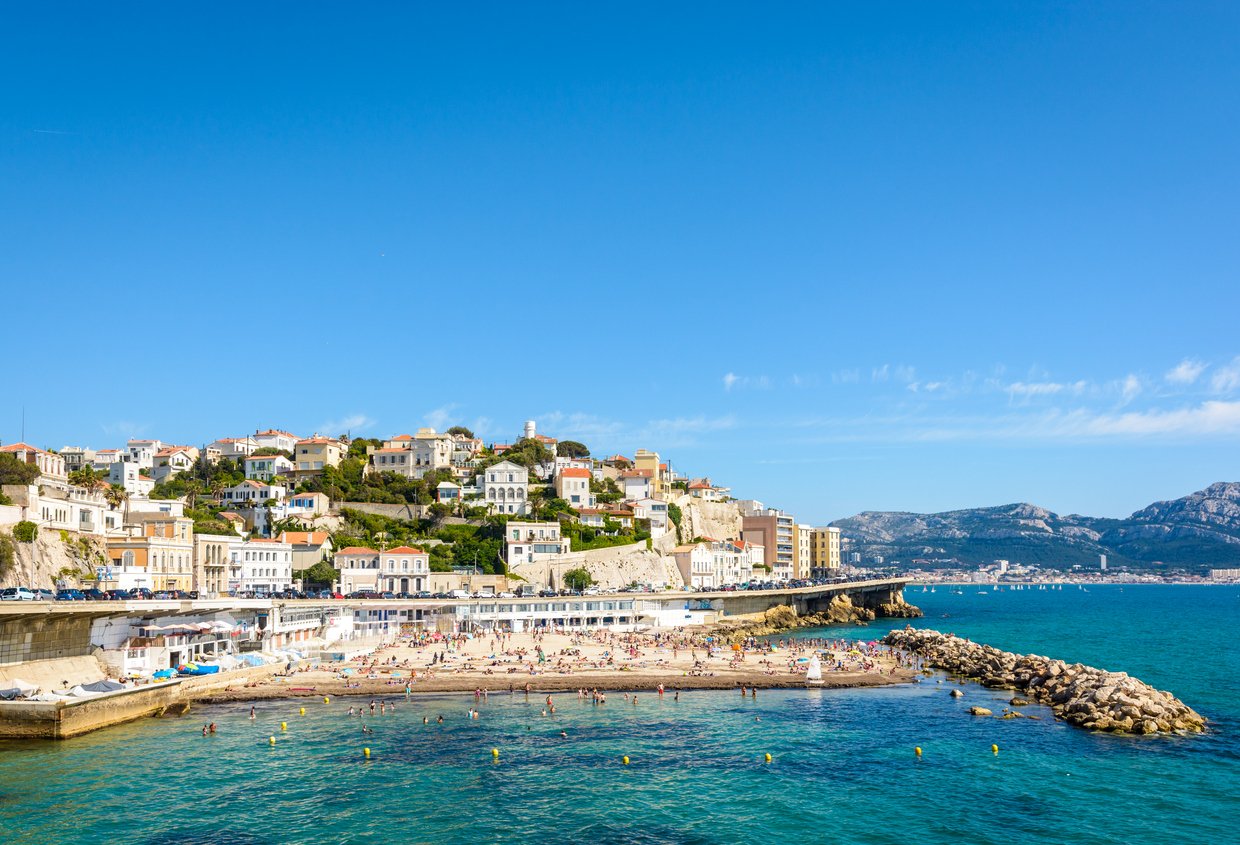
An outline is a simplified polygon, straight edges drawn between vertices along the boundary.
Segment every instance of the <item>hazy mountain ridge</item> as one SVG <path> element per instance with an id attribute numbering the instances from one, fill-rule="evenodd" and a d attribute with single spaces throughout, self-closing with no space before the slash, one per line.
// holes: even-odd
<path id="1" fill-rule="evenodd" d="M 852 549 L 868 557 L 877 554 L 907 563 L 916 558 L 957 558 L 967 564 L 987 563 L 998 558 L 1026 563 L 1097 566 L 1099 554 L 1107 554 L 1111 565 L 1201 567 L 1240 563 L 1240 483 L 1220 482 L 1182 498 L 1154 503 L 1124 519 L 1097 518 L 1074 514 L 1062 516 L 1032 504 L 1022 503 L 928 514 L 901 512 L 866 512 L 831 523 L 853 540 Z"/>

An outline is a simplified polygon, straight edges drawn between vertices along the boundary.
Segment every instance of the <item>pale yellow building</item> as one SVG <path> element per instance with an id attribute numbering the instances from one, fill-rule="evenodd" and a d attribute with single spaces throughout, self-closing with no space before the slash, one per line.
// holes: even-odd
<path id="1" fill-rule="evenodd" d="M 192 519 L 161 513 L 136 513 L 129 516 L 129 536 L 108 538 L 107 552 L 110 563 L 118 572 L 131 575 L 130 583 L 119 583 L 111 586 L 140 586 L 155 590 L 194 590 L 194 540 Z"/>
<path id="2" fill-rule="evenodd" d="M 829 577 L 839 569 L 841 563 L 840 528 L 829 527 L 812 528 L 812 552 L 810 577 Z"/>
<path id="3" fill-rule="evenodd" d="M 320 474 L 325 467 L 337 467 L 345 455 L 345 448 L 341 442 L 332 438 L 316 436 L 297 442 L 294 452 L 294 475 L 299 478 Z"/>

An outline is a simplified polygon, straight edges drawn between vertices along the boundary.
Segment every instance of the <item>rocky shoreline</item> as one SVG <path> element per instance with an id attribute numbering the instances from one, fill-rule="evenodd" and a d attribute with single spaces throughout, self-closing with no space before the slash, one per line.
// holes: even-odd
<path id="1" fill-rule="evenodd" d="M 1204 731 L 1206 722 L 1204 718 L 1168 692 L 1158 690 L 1129 675 L 1035 655 L 1019 655 L 932 630 L 907 628 L 889 633 L 882 641 L 889 646 L 922 657 L 928 665 L 977 681 L 987 687 L 1015 690 L 1030 700 L 1049 706 L 1057 717 L 1072 725 L 1091 730 L 1144 735 Z"/>
<path id="2" fill-rule="evenodd" d="M 710 629 L 722 637 L 739 640 L 748 637 L 773 635 L 800 628 L 832 626 L 850 624 L 865 624 L 878 618 L 918 618 L 924 615 L 920 609 L 904 601 L 901 595 L 897 601 L 880 604 L 875 608 L 854 605 L 848 595 L 842 593 L 833 598 L 825 611 L 800 615 L 792 607 L 781 605 L 770 609 L 756 617 L 718 622 Z"/>

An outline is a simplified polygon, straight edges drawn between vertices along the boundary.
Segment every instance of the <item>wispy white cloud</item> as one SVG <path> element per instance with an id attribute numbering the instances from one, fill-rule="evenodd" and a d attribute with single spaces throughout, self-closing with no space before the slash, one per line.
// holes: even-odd
<path id="1" fill-rule="evenodd" d="M 425 413 L 423 418 L 427 425 L 439 431 L 441 431 L 449 427 L 453 424 L 453 414 L 458 405 L 455 403 L 448 403 Z"/>
<path id="2" fill-rule="evenodd" d="M 1142 391 L 1144 387 L 1142 380 L 1139 376 L 1130 373 L 1120 383 L 1119 388 L 1121 393 L 1122 401 L 1126 404 L 1130 402 L 1138 396 Z"/>
<path id="3" fill-rule="evenodd" d="M 1172 384 L 1187 386 L 1194 384 L 1206 369 L 1207 365 L 1203 362 L 1193 359 L 1185 359 L 1166 373 L 1163 379 Z"/>
<path id="4" fill-rule="evenodd" d="M 903 364 L 885 364 L 871 369 L 871 382 L 876 383 L 883 383 L 889 381 L 894 381 L 906 384 L 912 382 L 916 379 L 916 372 L 914 367 Z"/>
<path id="5" fill-rule="evenodd" d="M 860 370 L 855 368 L 837 371 L 832 373 L 831 378 L 832 382 L 836 384 L 855 384 L 860 382 Z"/>
<path id="6" fill-rule="evenodd" d="M 1075 382 L 1068 383 L 1044 381 L 1024 382 L 1014 382 L 1007 384 L 1004 388 L 1011 399 L 1028 399 L 1037 397 L 1052 396 L 1062 393 L 1081 394 L 1089 385 L 1083 379 Z"/>
<path id="7" fill-rule="evenodd" d="M 771 388 L 771 380 L 767 375 L 751 376 L 744 376 L 731 372 L 727 372 L 722 379 L 725 391 L 748 388 L 765 390 Z"/>
<path id="8" fill-rule="evenodd" d="M 1233 392 L 1240 388 L 1240 357 L 1236 357 L 1229 364 L 1217 367 L 1211 376 L 1211 389 L 1216 393 L 1223 394 Z"/>
<path id="9" fill-rule="evenodd" d="M 362 413 L 354 413 L 338 419 L 326 421 L 319 426 L 318 430 L 328 434 L 335 435 L 351 432 L 359 432 L 372 428 L 375 424 L 375 420 Z"/>
<path id="10" fill-rule="evenodd" d="M 104 424 L 101 427 L 104 433 L 110 436 L 123 436 L 127 438 L 134 438 L 147 432 L 151 424 L 120 420 Z"/>

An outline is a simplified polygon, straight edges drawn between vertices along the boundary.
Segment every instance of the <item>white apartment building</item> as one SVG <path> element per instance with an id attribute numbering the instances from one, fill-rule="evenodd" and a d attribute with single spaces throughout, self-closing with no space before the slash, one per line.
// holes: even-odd
<path id="1" fill-rule="evenodd" d="M 250 455 L 260 447 L 255 439 L 248 437 L 242 438 L 221 438 L 208 445 L 209 452 L 217 450 L 221 458 L 233 461 L 239 461 Z"/>
<path id="2" fill-rule="evenodd" d="M 150 470 L 153 466 L 156 453 L 163 448 L 163 443 L 158 440 L 131 439 L 127 443 L 127 448 L 121 457 L 122 461 L 135 464 L 140 467 Z"/>
<path id="3" fill-rule="evenodd" d="M 526 563 L 566 554 L 571 551 L 571 541 L 561 536 L 560 522 L 525 522 L 509 521 L 505 527 L 505 559 L 510 567 L 519 563 Z"/>
<path id="4" fill-rule="evenodd" d="M 482 491 L 485 504 L 490 512 L 499 514 L 524 515 L 529 512 L 528 501 L 528 491 L 529 473 L 525 467 L 510 461 L 503 461 L 488 468 L 483 475 Z"/>
<path id="5" fill-rule="evenodd" d="M 229 589 L 233 592 L 241 591 L 268 594 L 290 589 L 292 585 L 292 545 L 273 539 L 249 539 L 232 545 L 229 569 Z"/>
<path id="6" fill-rule="evenodd" d="M 654 497 L 654 483 L 652 471 L 644 469 L 630 469 L 619 472 L 619 482 L 623 491 L 625 501 L 633 502 Z"/>
<path id="7" fill-rule="evenodd" d="M 244 459 L 244 472 L 247 480 L 269 481 L 274 477 L 278 475 L 288 478 L 295 466 L 292 461 L 282 455 L 264 455 L 262 456 L 249 456 Z"/>
<path id="8" fill-rule="evenodd" d="M 292 452 L 300 438 L 288 432 L 274 429 L 262 431 L 256 431 L 251 438 L 258 448 L 273 448 L 285 451 Z"/>
<path id="9" fill-rule="evenodd" d="M 101 492 L 70 485 L 57 486 L 32 484 L 27 486 L 10 486 L 8 492 L 14 506 L 20 509 L 20 518 L 34 522 L 42 529 L 74 531 L 83 534 L 102 536 L 124 533 L 123 513 L 110 509 Z"/>
<path id="10" fill-rule="evenodd" d="M 166 446 L 155 453 L 151 470 L 151 476 L 157 483 L 165 480 L 178 473 L 190 471 L 197 460 L 199 453 L 198 448 L 185 446 Z"/>
<path id="11" fill-rule="evenodd" d="M 650 521 L 652 538 L 656 539 L 674 529 L 669 516 L 668 503 L 658 499 L 647 498 L 633 502 L 633 510 L 635 519 L 646 519 Z"/>
<path id="12" fill-rule="evenodd" d="M 743 583 L 764 577 L 764 551 L 761 546 L 741 540 L 710 540 L 676 547 L 673 552 L 684 585 L 689 588 L 717 589 L 727 584 Z"/>
<path id="13" fill-rule="evenodd" d="M 123 460 L 112 464 L 109 470 L 108 480 L 110 484 L 122 487 L 131 496 L 148 496 L 154 486 L 155 482 L 151 477 L 142 475 L 140 471 L 140 464 Z"/>
<path id="14" fill-rule="evenodd" d="M 114 449 L 103 449 L 95 451 L 93 459 L 90 462 L 90 466 L 96 471 L 102 473 L 109 473 L 112 465 L 121 461 L 122 450 Z"/>
<path id="15" fill-rule="evenodd" d="M 220 496 L 221 504 L 242 507 L 259 507 L 269 500 L 281 503 L 285 498 L 288 489 L 282 485 L 275 485 L 254 480 L 246 480 L 237 485 L 222 490 Z"/>

